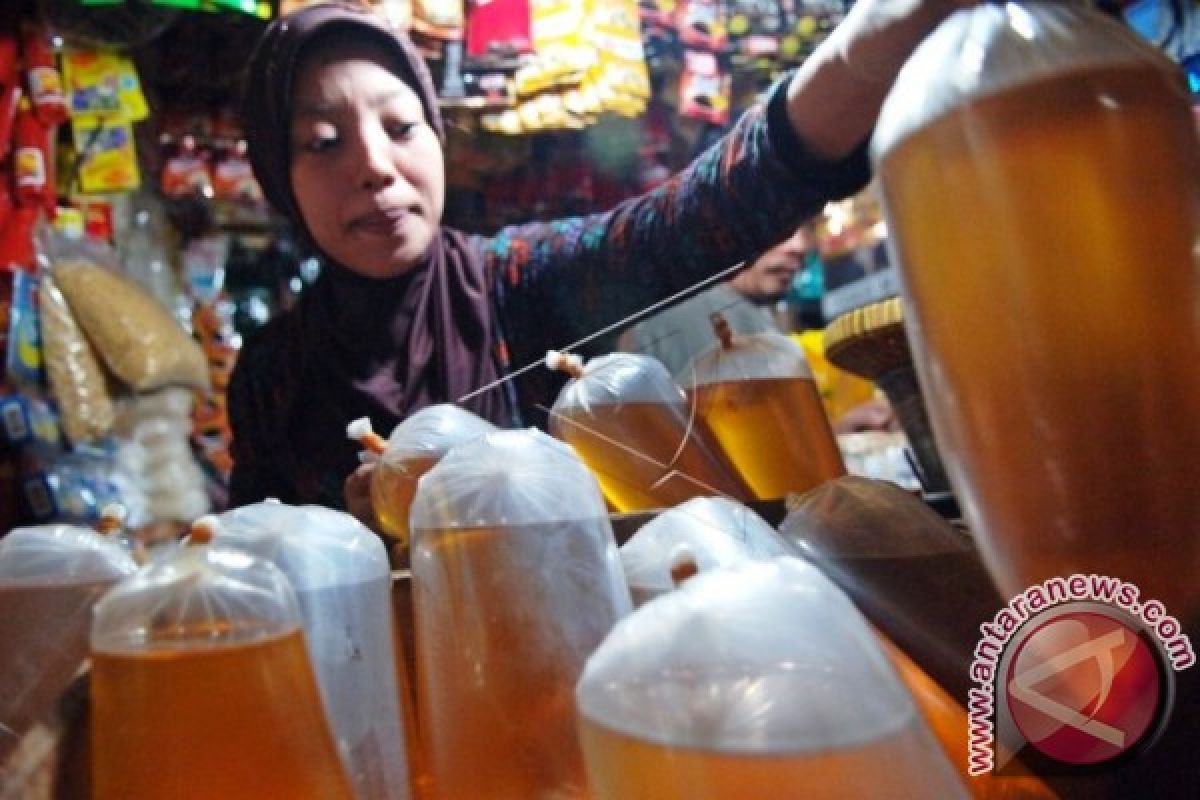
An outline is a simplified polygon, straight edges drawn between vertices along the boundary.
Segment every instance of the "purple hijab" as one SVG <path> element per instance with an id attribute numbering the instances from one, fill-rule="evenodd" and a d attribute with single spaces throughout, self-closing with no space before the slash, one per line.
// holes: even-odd
<path id="1" fill-rule="evenodd" d="M 282 393 L 287 398 L 276 423 L 286 426 L 280 438 L 291 442 L 292 452 L 275 454 L 295 472 L 350 472 L 356 448 L 345 441 L 344 427 L 354 418 L 367 415 L 383 436 L 413 411 L 438 402 L 451 402 L 501 377 L 488 285 L 480 255 L 461 232 L 440 228 L 423 263 L 398 278 L 368 279 L 324 256 L 322 275 L 285 319 L 291 360 L 286 372 L 295 382 Z M 320 3 L 279 18 L 268 27 L 252 55 L 242 99 L 242 119 L 255 175 L 272 205 L 286 215 L 313 247 L 319 250 L 305 226 L 290 180 L 290 121 L 293 84 L 308 47 L 333 32 L 348 32 L 383 49 L 393 70 L 419 96 L 428 122 L 444 142 L 444 131 L 431 76 L 411 41 L 368 12 L 344 5 Z M 514 411 L 507 392 L 499 389 L 475 397 L 463 406 L 498 425 L 511 426 Z"/>

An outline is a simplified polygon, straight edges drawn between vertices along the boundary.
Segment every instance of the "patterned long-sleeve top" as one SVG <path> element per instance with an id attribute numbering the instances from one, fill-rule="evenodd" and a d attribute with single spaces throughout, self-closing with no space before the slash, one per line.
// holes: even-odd
<path id="1" fill-rule="evenodd" d="M 472 237 L 471 244 L 482 254 L 497 331 L 496 352 L 503 373 L 540 361 L 548 349 L 559 349 L 764 250 L 791 234 L 801 220 L 814 215 L 829 201 L 857 192 L 870 177 L 865 143 L 840 162 L 823 162 L 808 155 L 787 118 L 786 82 L 779 83 L 766 102 L 747 111 L 728 134 L 667 182 L 608 211 L 579 217 L 507 227 L 490 237 Z M 239 369 L 230 388 L 230 414 L 235 434 L 231 503 L 236 505 L 274 495 L 282 500 L 343 507 L 342 485 L 355 464 L 357 447 L 347 442 L 330 444 L 343 450 L 331 468 L 302 463 L 280 463 L 277 444 L 264 420 L 272 416 L 271 387 L 279 382 L 271 367 L 284 361 L 273 349 L 288 347 L 285 337 L 276 336 L 241 354 L 254 360 L 254 368 Z M 526 370 L 514 385 L 525 424 L 541 423 L 561 378 L 544 369 Z"/>

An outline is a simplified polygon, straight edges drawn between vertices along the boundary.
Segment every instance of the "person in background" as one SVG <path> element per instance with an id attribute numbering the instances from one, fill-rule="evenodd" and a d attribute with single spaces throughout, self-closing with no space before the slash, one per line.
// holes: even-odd
<path id="1" fill-rule="evenodd" d="M 413 411 L 437 402 L 453 402 L 501 426 L 529 424 L 552 399 L 547 369 L 525 371 L 518 382 L 507 380 L 519 366 L 711 276 L 714 265 L 738 263 L 779 241 L 830 201 L 858 191 L 869 179 L 867 141 L 894 75 L 917 45 L 961 0 L 858 0 L 846 18 L 796 71 L 786 76 L 719 141 L 666 183 L 601 214 L 508 227 L 489 237 L 467 235 L 441 225 L 445 198 L 444 129 L 430 73 L 409 39 L 360 7 L 320 3 L 280 17 L 268 26 L 249 60 L 241 114 L 254 173 L 272 206 L 285 215 L 323 262 L 322 274 L 293 307 L 245 342 L 228 391 L 233 436 L 230 504 L 238 505 L 267 498 L 344 508 L 370 524 L 370 466 L 359 468 L 358 445 L 345 439 L 347 422 L 368 416 L 375 429 L 386 433 Z"/>
<path id="2" fill-rule="evenodd" d="M 766 250 L 732 278 L 717 284 L 638 322 L 623 333 L 617 344 L 621 350 L 649 355 L 661 361 L 672 375 L 679 377 L 693 358 L 710 350 L 718 342 L 711 323 L 711 314 L 720 312 L 734 333 L 750 334 L 780 331 L 771 309 L 785 297 L 795 277 L 803 267 L 809 246 L 809 237 L 804 228 L 799 228 L 788 238 Z"/>
<path id="3" fill-rule="evenodd" d="M 688 366 L 694 358 L 707 352 L 718 344 L 711 322 L 711 314 L 720 312 L 735 334 L 783 333 L 772 310 L 787 294 L 795 277 L 803 267 L 811 244 L 809 232 L 802 226 L 786 239 L 766 250 L 732 278 L 711 287 L 640 321 L 623 332 L 618 342 L 620 350 L 648 355 L 661 361 L 678 382 L 686 383 Z M 855 405 L 831 423 L 835 433 L 898 430 L 898 423 L 886 399 L 874 398 Z"/>

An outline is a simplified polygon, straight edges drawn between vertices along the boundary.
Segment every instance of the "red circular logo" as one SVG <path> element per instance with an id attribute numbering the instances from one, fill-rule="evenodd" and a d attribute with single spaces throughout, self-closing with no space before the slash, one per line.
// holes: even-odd
<path id="1" fill-rule="evenodd" d="M 1078 611 L 1063 613 L 1039 626 L 1024 639 L 1011 660 L 1006 678 L 1008 705 L 1014 722 L 1025 740 L 1049 757 L 1069 764 L 1093 764 L 1109 760 L 1135 747 L 1156 721 L 1162 689 L 1156 654 L 1138 633 L 1120 620 L 1101 613 Z"/>

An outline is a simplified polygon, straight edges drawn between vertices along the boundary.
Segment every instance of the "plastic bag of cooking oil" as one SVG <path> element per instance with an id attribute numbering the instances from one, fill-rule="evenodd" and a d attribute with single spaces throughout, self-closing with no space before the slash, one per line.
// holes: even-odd
<path id="1" fill-rule="evenodd" d="M 587 794 L 575 731 L 572 691 L 586 657 L 631 604 L 603 498 L 593 476 L 569 446 L 536 430 L 496 431 L 456 446 L 420 480 L 410 516 L 413 535 L 412 562 L 421 735 L 425 757 L 439 794 L 449 797 L 575 797 Z"/>
<path id="2" fill-rule="evenodd" d="M 970 666 L 981 623 L 991 620 L 1002 604 L 969 534 L 954 527 L 914 495 L 888 482 L 848 475 L 790 500 L 788 515 L 780 526 L 780 533 L 806 557 L 816 563 L 855 600 L 866 616 L 961 702 L 965 702 L 970 682 Z"/>
<path id="3" fill-rule="evenodd" d="M 703 571 L 749 559 L 763 560 L 791 553 L 791 549 L 776 530 L 749 508 L 727 498 L 695 498 L 660 514 L 640 528 L 620 549 L 622 564 L 635 604 L 639 605 L 660 594 L 674 588 L 679 579 L 672 572 L 679 568 L 681 560 L 691 560 L 699 570 Z"/>
<path id="4" fill-rule="evenodd" d="M 92 605 L 113 583 L 137 569 L 129 551 L 115 538 L 105 536 L 91 529 L 67 525 L 47 525 L 15 528 L 0 540 L 0 667 L 0 765 L 33 722 L 53 718 L 54 706 L 87 658 Z"/>
<path id="5" fill-rule="evenodd" d="M 209 383 L 207 363 L 202 349 L 172 317 L 169 311 L 136 282 L 96 261 L 88 253 L 66 250 L 58 254 L 51 254 L 53 265 L 51 273 L 79 324 L 108 368 L 122 381 L 138 391 L 154 390 L 172 383 L 207 390 Z"/>
<path id="6" fill-rule="evenodd" d="M 493 425 L 472 413 L 452 404 L 438 404 L 417 411 L 394 428 L 387 441 L 387 445 L 372 476 L 371 493 L 373 507 L 384 532 L 396 538 L 406 547 L 409 543 L 409 512 L 419 478 L 437 463 L 451 447 L 496 429 Z"/>
<path id="7" fill-rule="evenodd" d="M 689 797 L 700 784 L 707 798 L 968 797 L 871 630 L 848 598 L 810 563 L 783 556 L 770 561 L 748 561 L 702 573 L 638 609 L 616 626 L 588 661 L 575 693 L 588 776 L 597 800 L 620 800 L 631 797 Z"/>
<path id="8" fill-rule="evenodd" d="M 658 360 L 641 354 L 615 353 L 595 358 L 585 365 L 576 357 L 553 352 L 547 355 L 548 366 L 567 372 L 573 377 L 561 390 L 551 412 L 549 426 L 553 435 L 571 444 L 596 475 L 609 502 L 619 511 L 669 508 L 694 497 L 725 494 L 745 500 L 745 489 L 740 485 L 703 428 L 697 425 L 681 389 Z"/>
<path id="9" fill-rule="evenodd" d="M 776 499 L 807 490 L 846 472 L 810 368 L 800 346 L 788 337 L 776 333 L 733 334 L 720 314 L 713 314 L 714 347 L 691 362 L 678 376 L 685 389 L 698 417 L 757 499 Z"/>
<path id="10" fill-rule="evenodd" d="M 333 731 L 361 798 L 406 798 L 409 791 L 405 741 L 397 687 L 397 662 L 393 640 L 390 569 L 384 545 L 374 533 L 348 514 L 317 506 L 293 506 L 270 500 L 221 513 L 215 544 L 239 549 L 274 563 L 288 578 L 297 596 L 309 653 Z"/>
<path id="11" fill-rule="evenodd" d="M 305 642 L 299 605 L 285 574 L 267 560 L 211 542 L 216 523 L 209 519 L 195 523 L 186 545 L 155 560 L 117 585 L 96 605 L 91 634 L 93 726 L 92 730 L 93 796 L 98 799 L 237 797 L 353 798 L 353 789 L 326 718 Z"/>

